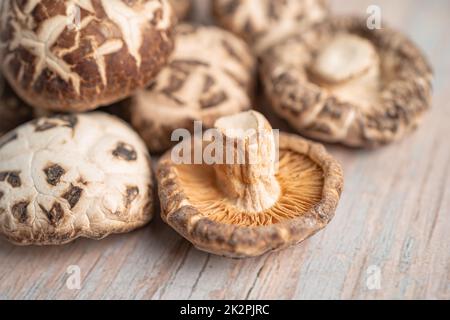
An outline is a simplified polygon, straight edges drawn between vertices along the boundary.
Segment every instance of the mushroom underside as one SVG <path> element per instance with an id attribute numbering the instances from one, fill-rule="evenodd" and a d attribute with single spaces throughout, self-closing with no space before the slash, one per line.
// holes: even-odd
<path id="1" fill-rule="evenodd" d="M 387 28 L 380 30 L 368 30 L 361 19 L 353 17 L 337 17 L 328 22 L 317 25 L 306 33 L 293 36 L 269 51 L 263 58 L 262 77 L 267 95 L 276 112 L 285 119 L 296 129 L 304 135 L 329 142 L 340 143 L 354 147 L 369 147 L 381 145 L 400 138 L 417 127 L 424 113 L 430 108 L 432 71 L 426 59 L 418 48 L 402 34 Z"/>
<path id="2" fill-rule="evenodd" d="M 232 201 L 225 196 L 217 185 L 213 168 L 206 165 L 180 165 L 176 167 L 181 186 L 188 200 L 197 209 L 201 216 L 216 222 L 241 227 L 256 227 L 272 225 L 298 217 L 306 213 L 321 201 L 324 182 L 324 174 L 322 168 L 308 157 L 289 150 L 280 150 L 279 170 L 276 176 L 281 188 L 281 193 L 277 202 L 272 207 L 261 212 L 250 213 L 241 211 L 235 207 Z"/>
<path id="3" fill-rule="evenodd" d="M 333 97 L 341 103 L 346 103 L 351 105 L 361 113 L 367 115 L 375 114 L 384 108 L 384 97 L 388 96 L 392 85 L 399 81 L 405 81 L 402 64 L 402 57 L 397 55 L 388 48 L 379 48 L 369 39 L 362 35 L 356 35 L 349 32 L 342 32 L 325 38 L 317 45 L 317 49 L 310 52 L 311 57 L 306 62 L 301 72 L 305 74 L 305 80 L 319 88 L 325 95 Z"/>

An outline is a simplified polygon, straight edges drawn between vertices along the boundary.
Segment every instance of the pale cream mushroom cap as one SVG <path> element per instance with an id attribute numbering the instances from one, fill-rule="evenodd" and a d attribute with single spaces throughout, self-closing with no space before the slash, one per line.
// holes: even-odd
<path id="1" fill-rule="evenodd" d="M 307 29 L 312 24 L 324 20 L 328 15 L 328 1 L 322 0 L 213 0 L 213 11 L 217 20 L 220 25 L 245 39 L 252 47 L 255 53 L 260 54 L 270 47 L 291 34 Z"/>
<path id="2" fill-rule="evenodd" d="M 167 66 L 163 69 L 149 88 L 139 91 L 132 97 L 130 105 L 131 122 L 146 142 L 151 152 L 158 152 L 165 151 L 172 146 L 171 137 L 173 131 L 180 128 L 192 130 L 194 121 L 201 121 L 205 129 L 213 126 L 216 119 L 222 116 L 241 112 L 250 108 L 255 71 L 255 62 L 249 48 L 243 41 L 227 31 L 211 26 L 196 26 L 188 24 L 183 24 L 176 27 L 176 48 Z"/>
<path id="3" fill-rule="evenodd" d="M 22 245 L 54 245 L 67 243 L 79 237 L 100 239 L 110 234 L 127 232 L 147 224 L 153 216 L 153 187 L 150 158 L 144 143 L 132 129 L 119 119 L 103 113 L 93 113 L 76 115 L 58 115 L 37 119 L 21 126 L 0 138 L 0 233 L 12 242 Z"/>

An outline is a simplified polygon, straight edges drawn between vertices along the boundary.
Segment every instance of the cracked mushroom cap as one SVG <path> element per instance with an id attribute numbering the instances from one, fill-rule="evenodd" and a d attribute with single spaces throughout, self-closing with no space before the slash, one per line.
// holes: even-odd
<path id="1" fill-rule="evenodd" d="M 261 75 L 267 96 L 276 112 L 290 123 L 292 127 L 307 136 L 328 142 L 344 144 L 353 147 L 372 147 L 386 144 L 401 138 L 417 127 L 426 111 L 430 108 L 432 91 L 432 70 L 422 52 L 408 39 L 403 35 L 386 27 L 380 30 L 368 30 L 365 19 L 356 17 L 337 17 L 315 26 L 308 31 L 291 37 L 265 53 L 262 59 Z"/>
<path id="2" fill-rule="evenodd" d="M 126 124 L 114 117 L 103 113 L 94 113 L 81 115 L 59 115 L 37 119 L 21 126 L 0 139 L 0 233 L 13 243 L 24 245 L 55 245 L 67 243 L 79 237 L 100 239 L 110 234 L 127 232 L 147 224 L 153 216 L 153 206 L 152 175 L 150 165 L 150 159 L 143 141 Z"/>
<path id="3" fill-rule="evenodd" d="M 3 0 L 0 5 L 0 66 L 5 77 L 20 97 L 29 104 L 35 107 L 63 112 L 92 110 L 100 106 L 109 104 L 129 96 L 137 89 L 147 86 L 166 62 L 173 48 L 172 31 L 175 19 L 172 8 L 166 0 L 86 0 L 82 1 L 68 0 L 27 0 L 21 1 Z"/>
<path id="4" fill-rule="evenodd" d="M 185 19 L 188 15 L 192 7 L 192 0 L 169 0 L 169 1 L 173 8 L 175 12 L 177 17 L 181 20 Z"/>
<path id="5" fill-rule="evenodd" d="M 219 162 L 209 165 L 180 164 L 179 160 L 173 157 L 175 150 L 184 145 L 180 144 L 161 158 L 157 172 L 162 219 L 201 250 L 220 255 L 237 258 L 258 256 L 273 250 L 278 250 L 301 242 L 326 226 L 334 215 L 343 186 L 343 174 L 340 166 L 321 146 L 294 135 L 281 134 L 279 138 L 279 161 L 277 170 L 275 137 L 266 119 L 258 112 L 250 111 L 244 113 L 219 119 L 216 123 L 216 127 L 228 140 L 223 140 L 224 154 L 231 154 L 235 160 L 239 154 L 245 159 L 252 159 L 251 155 L 256 155 L 253 161 L 235 164 L 223 164 Z M 241 134 L 249 129 L 259 134 Z M 233 130 L 237 130 L 238 134 L 233 134 Z"/>
<path id="6" fill-rule="evenodd" d="M 214 15 L 220 25 L 245 39 L 248 42 L 252 44 L 255 52 L 260 53 L 290 34 L 299 30 L 303 30 L 311 24 L 324 20 L 328 15 L 328 1 L 324 0 L 213 0 L 213 9 Z"/>
<path id="7" fill-rule="evenodd" d="M 19 99 L 12 90 L 9 86 L 0 75 L 0 137 L 4 134 L 15 128 L 21 124 L 25 123 L 33 118 L 33 110 Z"/>
<path id="8" fill-rule="evenodd" d="M 171 135 L 174 130 L 180 128 L 192 129 L 194 120 L 202 121 L 204 127 L 212 127 L 215 121 L 222 116 L 241 112 L 250 108 L 251 104 L 251 92 L 253 88 L 255 63 L 254 59 L 247 45 L 241 40 L 230 33 L 216 27 L 196 26 L 185 24 L 176 27 L 176 48 L 168 64 L 160 73 L 153 84 L 145 90 L 140 90 L 132 97 L 130 106 L 131 120 L 133 126 L 140 134 L 146 142 L 151 152 L 159 152 L 167 150 L 174 144 L 171 140 Z"/>

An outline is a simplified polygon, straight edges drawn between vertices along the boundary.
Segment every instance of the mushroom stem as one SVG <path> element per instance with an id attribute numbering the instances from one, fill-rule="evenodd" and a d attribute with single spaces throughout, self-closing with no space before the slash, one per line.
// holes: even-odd
<path id="1" fill-rule="evenodd" d="M 253 111 L 222 118 L 215 122 L 215 126 L 221 133 L 223 137 L 223 154 L 227 156 L 224 164 L 218 164 L 214 166 L 218 186 L 227 197 L 242 211 L 250 214 L 260 212 L 270 208 L 276 203 L 280 195 L 280 186 L 275 176 L 277 159 L 277 154 L 275 139 L 272 128 L 263 115 Z"/>

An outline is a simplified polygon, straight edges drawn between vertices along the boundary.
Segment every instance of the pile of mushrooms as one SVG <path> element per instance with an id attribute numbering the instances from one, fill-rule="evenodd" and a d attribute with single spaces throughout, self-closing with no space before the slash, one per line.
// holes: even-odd
<path id="1" fill-rule="evenodd" d="M 129 110 L 131 123 L 143 138 L 151 152 L 159 153 L 165 151 L 175 144 L 171 139 L 172 132 L 179 128 L 188 128 L 193 131 L 193 121 L 201 121 L 204 128 L 211 128 L 216 120 L 222 116 L 235 114 L 247 110 L 251 107 L 251 95 L 255 70 L 255 60 L 246 44 L 240 39 L 221 29 L 209 26 L 195 26 L 191 24 L 182 24 L 177 27 L 175 32 L 176 48 L 171 57 L 168 64 L 157 76 L 150 87 L 139 91 L 130 99 Z"/>
<path id="2" fill-rule="evenodd" d="M 212 13 L 222 28 L 177 21 L 187 18 L 192 4 L 191 0 L 87 0 L 23 1 L 3 0 L 0 4 L 0 233 L 12 243 L 22 245 L 61 245 L 81 237 L 100 239 L 114 233 L 125 233 L 146 225 L 153 218 L 156 193 L 150 153 L 166 152 L 157 160 L 156 175 L 162 219 L 196 247 L 210 253 L 234 258 L 253 257 L 298 244 L 325 227 L 334 216 L 343 188 L 343 169 L 323 146 L 294 134 L 275 131 L 264 115 L 252 109 L 255 92 L 257 59 L 264 92 L 275 113 L 287 120 L 296 131 L 320 141 L 335 142 L 357 147 L 372 147 L 399 139 L 416 127 L 430 105 L 432 71 L 419 49 L 401 34 L 390 29 L 368 30 L 360 18 L 331 17 L 326 0 L 214 0 Z M 190 137 L 178 143 L 174 138 L 177 128 Z"/>
<path id="3" fill-rule="evenodd" d="M 0 137 L 0 233 L 14 243 L 25 245 L 65 244 L 79 237 L 99 239 L 113 233 L 127 232 L 146 225 L 153 216 L 154 192 L 151 159 L 144 142 L 131 128 L 120 119 L 100 112 L 80 114 L 74 112 L 93 110 L 131 96 L 139 89 L 150 85 L 156 75 L 166 65 L 174 46 L 173 34 L 176 18 L 168 0 L 146 0 L 131 2 L 116 0 L 93 0 L 19 1 L 5 0 L 0 3 L 0 53 L 1 71 L 14 93 L 7 87 L 2 91 L 0 105 L 3 127 L 24 122 L 33 115 L 45 115 L 19 126 Z M 13 110 L 30 110 L 26 103 L 37 110 L 21 115 Z"/>

